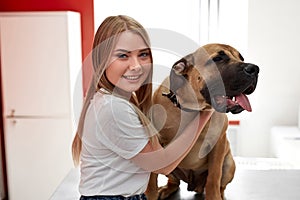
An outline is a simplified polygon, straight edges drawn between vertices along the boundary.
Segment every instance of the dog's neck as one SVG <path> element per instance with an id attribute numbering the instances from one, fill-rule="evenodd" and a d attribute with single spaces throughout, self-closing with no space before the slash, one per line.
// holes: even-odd
<path id="1" fill-rule="evenodd" d="M 186 108 L 182 106 L 181 105 L 178 100 L 176 96 L 176 94 L 171 91 L 168 92 L 170 93 L 162 93 L 162 95 L 167 97 L 174 105 L 175 106 L 184 111 L 189 112 L 199 112 L 199 110 L 189 109 L 191 108 Z"/>

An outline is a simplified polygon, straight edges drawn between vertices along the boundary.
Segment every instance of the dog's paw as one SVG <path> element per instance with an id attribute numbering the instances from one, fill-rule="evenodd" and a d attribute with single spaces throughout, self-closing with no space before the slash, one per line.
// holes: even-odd
<path id="1" fill-rule="evenodd" d="M 166 185 L 161 187 L 160 186 L 158 191 L 159 195 L 159 199 L 162 200 L 166 199 L 167 198 L 174 193 L 178 191 L 179 187 L 177 184 L 168 184 Z"/>
<path id="2" fill-rule="evenodd" d="M 146 193 L 146 196 L 147 200 L 158 200 L 159 198 L 159 194 L 157 193 Z"/>
<path id="3" fill-rule="evenodd" d="M 218 194 L 214 195 L 216 194 L 209 195 L 211 194 L 206 194 L 205 197 L 206 200 L 224 200 L 224 198 L 223 198 Z"/>

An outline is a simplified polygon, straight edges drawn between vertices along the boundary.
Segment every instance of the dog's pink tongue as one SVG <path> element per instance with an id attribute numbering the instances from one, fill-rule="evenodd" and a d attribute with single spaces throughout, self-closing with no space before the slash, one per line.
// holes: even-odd
<path id="1" fill-rule="evenodd" d="M 239 94 L 241 95 L 235 97 L 235 100 L 241 107 L 250 112 L 252 111 L 251 105 L 247 96 L 243 94 Z"/>

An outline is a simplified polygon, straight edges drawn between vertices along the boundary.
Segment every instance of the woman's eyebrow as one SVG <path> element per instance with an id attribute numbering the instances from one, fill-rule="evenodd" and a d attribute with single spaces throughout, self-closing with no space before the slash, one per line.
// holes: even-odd
<path id="1" fill-rule="evenodd" d="M 140 51 L 150 51 L 150 47 L 149 49 L 148 47 L 143 49 L 137 49 Z"/>
<path id="2" fill-rule="evenodd" d="M 131 53 L 131 51 L 124 49 L 116 49 L 115 52 L 119 52 L 118 51 L 126 53 Z"/>
<path id="3" fill-rule="evenodd" d="M 115 52 L 122 52 L 127 53 L 131 53 L 132 51 L 124 49 L 116 49 Z M 150 48 L 146 47 L 148 48 L 138 49 L 132 50 L 135 51 L 140 51 L 138 52 L 145 51 L 150 51 Z"/>

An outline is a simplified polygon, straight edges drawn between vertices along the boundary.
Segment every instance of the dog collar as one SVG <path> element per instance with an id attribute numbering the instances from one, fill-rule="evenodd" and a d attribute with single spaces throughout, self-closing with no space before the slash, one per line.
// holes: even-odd
<path id="1" fill-rule="evenodd" d="M 184 111 L 189 112 L 200 112 L 197 110 L 195 110 L 187 108 L 182 107 L 177 99 L 176 94 L 171 91 L 168 93 L 162 93 L 162 96 L 166 96 L 173 104 L 175 106 Z"/>

